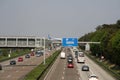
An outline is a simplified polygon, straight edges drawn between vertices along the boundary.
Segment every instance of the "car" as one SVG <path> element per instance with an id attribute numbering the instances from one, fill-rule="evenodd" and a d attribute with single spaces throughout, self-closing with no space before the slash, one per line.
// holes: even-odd
<path id="1" fill-rule="evenodd" d="M 40 50 L 36 52 L 36 57 L 44 56 L 43 55 L 43 51 L 40 51 Z"/>
<path id="2" fill-rule="evenodd" d="M 78 51 L 75 51 L 75 58 L 79 57 L 78 56 Z"/>
<path id="3" fill-rule="evenodd" d="M 11 60 L 10 63 L 10 65 L 16 65 L 16 61 L 15 60 Z"/>
<path id="4" fill-rule="evenodd" d="M 70 68 L 74 68 L 74 67 L 73 63 L 68 63 L 67 67 Z"/>
<path id="5" fill-rule="evenodd" d="M 0 63 L 0 70 L 2 70 L 2 65 Z"/>
<path id="6" fill-rule="evenodd" d="M 23 62 L 23 58 L 21 57 L 19 57 L 18 60 L 18 62 Z"/>
<path id="7" fill-rule="evenodd" d="M 68 63 L 72 63 L 73 62 L 73 58 L 71 54 L 67 56 L 67 61 Z"/>
<path id="8" fill-rule="evenodd" d="M 95 74 L 91 74 L 93 75 L 90 75 L 88 80 L 98 80 L 98 78 Z"/>
<path id="9" fill-rule="evenodd" d="M 68 63 L 72 63 L 74 61 L 72 59 L 68 59 Z"/>
<path id="10" fill-rule="evenodd" d="M 40 54 L 36 54 L 36 57 L 40 57 L 42 55 Z"/>
<path id="11" fill-rule="evenodd" d="M 89 66 L 85 65 L 82 66 L 82 71 L 89 71 Z"/>
<path id="12" fill-rule="evenodd" d="M 27 54 L 26 53 L 25 58 L 30 58 L 30 56 L 31 55 Z"/>
<path id="13" fill-rule="evenodd" d="M 34 55 L 33 51 L 30 55 L 33 56 L 34 56 Z"/>

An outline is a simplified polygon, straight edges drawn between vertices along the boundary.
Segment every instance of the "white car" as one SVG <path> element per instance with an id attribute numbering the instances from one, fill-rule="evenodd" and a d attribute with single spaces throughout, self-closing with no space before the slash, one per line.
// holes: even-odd
<path id="1" fill-rule="evenodd" d="M 98 80 L 98 77 L 94 74 L 90 75 L 90 76 L 88 80 Z"/>

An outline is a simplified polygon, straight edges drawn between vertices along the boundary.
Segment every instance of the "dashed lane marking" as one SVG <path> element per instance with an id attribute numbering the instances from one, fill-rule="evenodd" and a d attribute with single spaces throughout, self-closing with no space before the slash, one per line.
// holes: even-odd
<path id="1" fill-rule="evenodd" d="M 65 72 L 62 73 L 65 74 Z"/>
<path id="2" fill-rule="evenodd" d="M 11 75 L 8 75 L 7 78 L 11 77 Z"/>
<path id="3" fill-rule="evenodd" d="M 62 76 L 62 80 L 64 80 L 64 76 Z"/>
<path id="4" fill-rule="evenodd" d="M 80 76 L 79 79 L 80 80 L 81 80 Z"/>
<path id="5" fill-rule="evenodd" d="M 21 67 L 24 69 L 26 67 Z"/>
<path id="6" fill-rule="evenodd" d="M 19 72 L 17 69 L 16 72 Z"/>

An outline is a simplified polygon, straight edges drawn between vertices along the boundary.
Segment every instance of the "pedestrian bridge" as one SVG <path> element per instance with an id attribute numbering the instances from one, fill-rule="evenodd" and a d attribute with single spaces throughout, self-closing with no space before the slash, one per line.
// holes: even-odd
<path id="1" fill-rule="evenodd" d="M 9 37 L 5 36 L 7 37 L 1 37 L 0 35 L 0 47 L 32 47 L 30 48 L 37 47 L 43 47 L 44 43 L 42 42 L 44 42 L 44 38 L 37 37 L 33 36 L 28 36 L 20 37 L 16 36 L 18 37 L 11 36 L 13 37 Z"/>

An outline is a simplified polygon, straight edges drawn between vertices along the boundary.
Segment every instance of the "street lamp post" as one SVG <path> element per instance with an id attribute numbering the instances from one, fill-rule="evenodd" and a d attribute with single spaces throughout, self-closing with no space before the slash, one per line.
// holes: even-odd
<path id="1" fill-rule="evenodd" d="M 44 40 L 44 66 L 46 62 L 45 59 L 45 37 L 43 38 Z"/>

